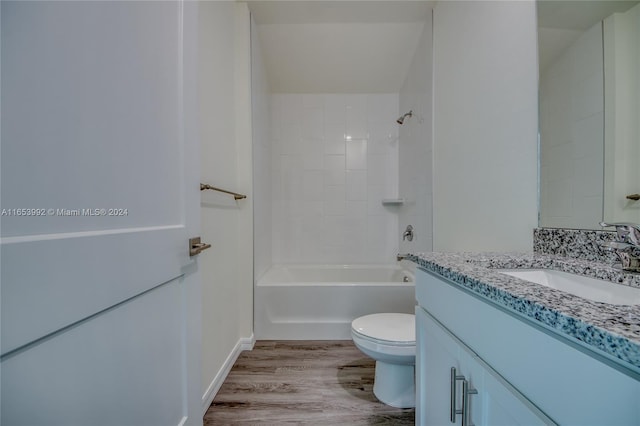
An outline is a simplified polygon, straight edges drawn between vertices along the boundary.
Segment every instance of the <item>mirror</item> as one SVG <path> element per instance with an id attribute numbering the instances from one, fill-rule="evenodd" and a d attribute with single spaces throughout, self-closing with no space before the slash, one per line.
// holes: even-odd
<path id="1" fill-rule="evenodd" d="M 640 1 L 564 1 L 538 0 L 539 92 L 540 97 L 539 214 L 539 226 L 546 227 L 585 229 L 600 229 L 599 221 L 640 223 L 640 201 L 633 199 L 640 189 Z"/>

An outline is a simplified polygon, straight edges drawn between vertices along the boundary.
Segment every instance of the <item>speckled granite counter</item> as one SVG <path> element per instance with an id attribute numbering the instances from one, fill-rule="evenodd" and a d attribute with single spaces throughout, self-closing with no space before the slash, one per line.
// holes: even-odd
<path id="1" fill-rule="evenodd" d="M 560 256 L 525 253 L 442 253 L 414 253 L 408 258 L 425 269 L 452 281 L 477 294 L 486 298 L 499 305 L 516 312 L 558 333 L 577 340 L 640 374 L 640 306 L 622 306 L 596 302 L 578 297 L 553 289 L 499 273 L 494 269 L 530 269 L 539 268 L 554 269 L 592 277 L 640 288 L 640 274 L 628 274 L 598 262 L 583 261 Z"/>

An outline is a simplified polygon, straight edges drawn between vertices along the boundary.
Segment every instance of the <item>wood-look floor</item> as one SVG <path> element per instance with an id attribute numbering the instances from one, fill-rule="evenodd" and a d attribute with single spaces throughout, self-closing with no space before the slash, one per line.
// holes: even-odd
<path id="1" fill-rule="evenodd" d="M 375 361 L 367 357 L 356 348 L 351 341 L 258 341 L 252 351 L 245 351 L 240 355 L 204 417 L 204 425 L 227 425 L 240 424 L 263 425 L 286 425 L 291 424 L 316 425 L 414 425 L 414 409 L 399 409 L 388 406 L 378 401 L 372 392 Z"/>

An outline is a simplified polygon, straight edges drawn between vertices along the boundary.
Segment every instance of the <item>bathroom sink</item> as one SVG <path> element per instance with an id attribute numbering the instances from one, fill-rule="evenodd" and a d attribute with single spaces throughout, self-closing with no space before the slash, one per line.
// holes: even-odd
<path id="1" fill-rule="evenodd" d="M 620 305 L 636 305 L 640 304 L 640 288 L 637 288 L 602 280 L 555 270 L 545 269 L 504 269 L 497 272 L 566 292 L 589 300 L 611 304 Z"/>

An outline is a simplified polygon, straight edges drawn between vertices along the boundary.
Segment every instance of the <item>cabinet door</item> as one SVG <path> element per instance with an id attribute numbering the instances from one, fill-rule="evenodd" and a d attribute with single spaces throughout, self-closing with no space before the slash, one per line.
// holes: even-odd
<path id="1" fill-rule="evenodd" d="M 451 368 L 455 367 L 460 375 L 459 353 L 460 347 L 442 331 L 430 317 L 420 307 L 416 307 L 416 320 L 417 326 L 416 341 L 417 347 L 416 370 L 417 393 L 416 398 L 416 425 L 439 425 L 450 424 L 451 394 Z M 460 424 L 459 414 L 456 418 L 456 424 Z"/>
<path id="2" fill-rule="evenodd" d="M 451 403 L 454 398 L 456 410 L 462 410 L 462 384 L 459 379 L 456 384 L 455 399 L 451 394 L 451 368 L 455 367 L 458 375 L 464 377 L 468 384 L 469 389 L 475 389 L 477 393 L 468 396 L 468 424 L 495 426 L 534 425 L 549 425 L 555 423 L 529 401 L 472 351 L 421 308 L 416 307 L 417 334 L 417 353 L 416 364 L 417 386 L 416 425 L 438 425 L 451 424 Z M 461 425 L 463 414 L 456 414 L 454 424 Z"/>
<path id="3" fill-rule="evenodd" d="M 479 393 L 469 396 L 469 424 L 482 425 L 493 426 L 540 425 L 551 425 L 556 424 L 536 407 L 517 390 L 475 354 L 468 352 L 464 347 L 461 351 L 460 361 L 465 375 L 469 381 L 471 387 L 475 388 Z"/>

